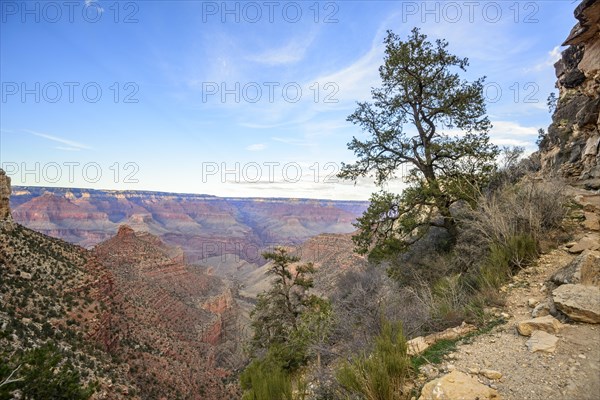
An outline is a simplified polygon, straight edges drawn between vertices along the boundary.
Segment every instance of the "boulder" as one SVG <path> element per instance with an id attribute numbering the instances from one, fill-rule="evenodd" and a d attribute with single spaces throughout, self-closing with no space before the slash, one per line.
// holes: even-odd
<path id="1" fill-rule="evenodd" d="M 573 246 L 568 249 L 569 252 L 575 254 L 580 253 L 586 250 L 592 250 L 592 251 L 600 249 L 600 236 L 591 234 L 586 236 L 581 239 Z"/>
<path id="2" fill-rule="evenodd" d="M 558 338 L 555 336 L 544 331 L 537 330 L 532 333 L 530 339 L 526 343 L 527 346 L 530 352 L 539 352 L 552 353 L 556 350 L 556 346 L 558 342 Z"/>
<path id="3" fill-rule="evenodd" d="M 533 310 L 531 314 L 533 318 L 543 317 L 549 315 L 555 316 L 557 312 L 556 308 L 553 301 L 551 297 L 550 297 L 539 303 Z"/>
<path id="4" fill-rule="evenodd" d="M 565 314 L 572 319 L 576 321 L 591 323 L 600 323 L 600 288 L 596 286 L 587 286 L 579 284 L 566 284 L 559 287 L 553 291 L 553 299 L 557 309 Z"/>
<path id="5" fill-rule="evenodd" d="M 555 333 L 559 331 L 562 326 L 560 321 L 549 315 L 545 316 L 517 322 L 517 329 L 520 334 L 524 336 L 530 336 L 535 331 L 539 330 L 544 331 L 550 333 Z"/>
<path id="6" fill-rule="evenodd" d="M 599 215 L 593 212 L 588 212 L 584 211 L 585 220 L 583 224 L 586 229 L 594 231 L 600 231 L 600 217 Z"/>
<path id="7" fill-rule="evenodd" d="M 553 274 L 550 280 L 558 285 L 567 284 L 576 284 L 580 283 L 586 285 L 593 285 L 600 286 L 600 252 L 587 250 L 577 257 L 570 263 Z"/>
<path id="8" fill-rule="evenodd" d="M 459 371 L 455 370 L 437 379 L 430 381 L 423 387 L 419 400 L 497 400 L 501 398 L 497 391 L 479 382 L 470 376 Z"/>

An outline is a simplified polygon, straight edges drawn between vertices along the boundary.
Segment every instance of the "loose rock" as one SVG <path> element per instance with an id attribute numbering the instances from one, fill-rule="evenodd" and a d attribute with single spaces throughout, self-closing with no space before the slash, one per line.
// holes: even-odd
<path id="1" fill-rule="evenodd" d="M 541 330 L 550 333 L 555 333 L 559 331 L 561 327 L 561 322 L 549 315 L 540 317 L 519 322 L 517 325 L 517 329 L 520 334 L 524 336 L 530 336 L 533 332 L 537 330 Z"/>
<path id="2" fill-rule="evenodd" d="M 553 353 L 556 349 L 557 344 L 559 339 L 555 336 L 544 331 L 539 330 L 534 332 L 529 339 L 526 344 L 530 352 L 539 352 Z"/>
<path id="3" fill-rule="evenodd" d="M 572 319 L 576 321 L 591 323 L 600 323 L 600 288 L 593 286 L 586 286 L 578 284 L 567 284 L 559 287 L 553 291 L 553 299 L 558 309 Z"/>
<path id="4" fill-rule="evenodd" d="M 489 369 L 485 369 L 480 372 L 480 374 L 491 380 L 497 380 L 501 379 L 503 375 L 498 371 L 493 370 Z"/>
<path id="5" fill-rule="evenodd" d="M 427 383 L 423 388 L 419 400 L 455 400 L 459 399 L 470 400 L 499 400 L 501 397 L 496 390 L 480 383 L 475 379 L 464 373 L 457 371 L 453 371 L 448 374 Z"/>

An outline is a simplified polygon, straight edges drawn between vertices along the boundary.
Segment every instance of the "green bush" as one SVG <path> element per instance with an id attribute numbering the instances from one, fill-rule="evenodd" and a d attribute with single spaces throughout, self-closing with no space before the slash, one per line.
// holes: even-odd
<path id="1" fill-rule="evenodd" d="M 515 272 L 528 265 L 535 260 L 538 254 L 537 245 L 535 240 L 531 235 L 524 234 L 509 237 L 504 243 L 493 243 L 490 247 L 490 252 L 487 260 L 482 266 L 479 273 L 479 284 L 480 288 L 500 288 Z"/>
<path id="2" fill-rule="evenodd" d="M 244 392 L 242 399 L 245 400 L 292 400 L 292 381 L 288 373 L 274 355 L 270 354 L 263 359 L 255 360 L 243 371 L 240 377 L 241 388 Z"/>
<path id="3" fill-rule="evenodd" d="M 375 347 L 371 354 L 363 354 L 354 358 L 351 362 L 345 362 L 338 371 L 336 376 L 339 384 L 351 395 L 360 395 L 369 400 L 397 400 L 409 397 L 409 393 L 403 392 L 404 384 L 411 373 L 411 362 L 407 352 L 407 343 L 402 331 L 402 325 L 398 323 L 392 324 L 385 321 L 380 335 L 376 338 Z"/>
<path id="4" fill-rule="evenodd" d="M 61 362 L 63 357 L 57 348 L 53 344 L 48 344 L 28 351 L 19 357 L 15 356 L 10 362 L 10 367 L 6 365 L 0 369 L 0 383 L 5 382 L 12 372 L 11 383 L 7 383 L 0 386 L 0 399 L 9 399 L 13 398 L 11 393 L 16 390 L 20 390 L 24 399 L 54 399 L 77 400 L 88 399 L 95 391 L 94 385 L 86 386 L 82 385 L 79 374 L 70 362 Z"/>

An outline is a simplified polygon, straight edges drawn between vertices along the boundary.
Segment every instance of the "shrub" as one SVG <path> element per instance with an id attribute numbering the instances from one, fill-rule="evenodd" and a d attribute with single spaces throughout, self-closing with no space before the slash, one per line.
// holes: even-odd
<path id="1" fill-rule="evenodd" d="M 510 245 L 508 241 L 522 235 L 529 235 L 537 244 L 549 232 L 560 227 L 567 211 L 566 200 L 561 185 L 547 183 L 543 184 L 530 181 L 525 181 L 514 185 L 506 185 L 486 196 L 482 197 L 477 208 L 466 215 L 463 221 L 463 229 L 472 230 L 481 237 L 481 239 L 489 244 Z"/>
<path id="2" fill-rule="evenodd" d="M 244 370 L 240 377 L 241 388 L 244 392 L 242 400 L 262 400 L 266 399 L 281 400 L 292 400 L 292 386 L 290 377 L 279 361 L 271 354 L 263 359 L 255 360 Z"/>
<path id="3" fill-rule="evenodd" d="M 12 382 L 0 387 L 0 399 L 11 398 L 11 391 L 20 390 L 24 399 L 59 399 L 80 400 L 87 399 L 94 393 L 95 389 L 93 385 L 86 387 L 81 384 L 80 375 L 70 362 L 61 362 L 63 357 L 54 345 L 49 344 L 30 350 L 17 359 L 12 360 L 11 364 L 15 366 L 13 371 L 17 370 L 11 380 L 16 379 Z M 11 369 L 5 367 L 0 373 L 0 383 L 8 377 L 3 376 Z"/>
<path id="4" fill-rule="evenodd" d="M 407 343 L 402 331 L 402 325 L 398 323 L 392 324 L 385 321 L 380 335 L 376 338 L 375 347 L 371 354 L 363 354 L 354 358 L 351 362 L 345 362 L 338 371 L 337 378 L 340 385 L 351 395 L 360 395 L 369 400 L 396 400 L 409 398 L 409 393 L 404 391 L 404 385 L 411 372 L 411 362 L 407 352 Z"/>

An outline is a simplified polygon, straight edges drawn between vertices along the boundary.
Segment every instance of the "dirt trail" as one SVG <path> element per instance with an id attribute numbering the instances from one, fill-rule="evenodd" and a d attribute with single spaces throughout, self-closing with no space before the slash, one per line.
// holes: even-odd
<path id="1" fill-rule="evenodd" d="M 559 340 L 555 353 L 530 352 L 526 346 L 528 337 L 519 335 L 516 329 L 516 322 L 531 318 L 532 305 L 546 298 L 549 290 L 546 285 L 553 273 L 567 264 L 576 257 L 564 246 L 541 256 L 536 265 L 521 271 L 506 288 L 507 304 L 501 311 L 507 319 L 507 323 L 495 328 L 489 333 L 474 338 L 471 343 L 460 345 L 455 353 L 450 354 L 442 369 L 455 369 L 476 376 L 483 383 L 497 389 L 502 398 L 506 400 L 540 400 L 560 399 L 571 400 L 600 400 L 600 325 L 570 322 L 565 324 L 557 335 Z M 503 377 L 498 380 L 490 380 L 476 372 L 485 369 L 499 371 Z M 598 232 L 588 231 L 583 223 L 576 235 L 576 239 L 586 234 L 598 235 Z M 595 200 L 600 199 L 600 195 L 594 195 Z"/>

